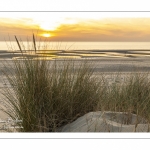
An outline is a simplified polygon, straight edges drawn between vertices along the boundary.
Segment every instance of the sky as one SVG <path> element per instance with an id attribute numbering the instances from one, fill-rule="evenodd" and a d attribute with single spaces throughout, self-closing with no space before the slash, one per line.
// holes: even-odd
<path id="1" fill-rule="evenodd" d="M 92 3 L 96 0 L 86 2 L 87 4 L 81 12 L 81 8 L 83 8 L 83 4 L 85 5 L 85 1 L 82 3 L 83 0 L 80 0 L 80 5 L 75 5 L 78 3 L 71 3 L 67 0 L 65 0 L 61 3 L 57 3 L 58 0 L 52 1 L 49 5 L 52 11 L 48 11 L 48 0 L 43 0 L 43 4 L 33 0 L 32 1 L 32 6 L 25 7 L 25 3 L 19 2 L 19 7 L 17 1 L 14 5 L 14 0 L 9 2 L 10 10 L 5 12 L 6 8 L 5 8 L 7 0 L 5 0 L 5 3 L 1 9 L 0 16 L 0 41 L 9 40 L 15 40 L 14 35 L 18 37 L 23 40 L 31 39 L 33 32 L 36 36 L 37 41 L 40 39 L 54 41 L 99 41 L 123 42 L 134 41 L 145 42 L 150 41 L 150 12 L 146 12 L 130 11 L 118 12 L 114 11 L 114 6 L 116 6 L 118 11 L 119 9 L 125 10 L 121 7 L 117 7 L 118 5 L 113 5 L 110 1 L 108 5 L 102 3 L 102 5 L 94 5 L 97 11 L 99 7 L 103 11 L 103 5 L 109 6 L 105 10 L 113 10 L 109 12 L 95 12 L 87 11 L 90 7 L 92 11 L 93 11 Z M 130 10 L 130 7 L 125 0 L 121 5 L 127 6 Z M 71 5 L 78 6 L 70 11 Z M 37 8 L 35 11 L 34 3 L 36 3 Z M 143 8 L 142 5 L 138 5 L 138 8 Z M 44 12 L 40 9 L 44 6 Z M 119 3 L 115 0 L 114 0 L 113 3 Z M 56 12 L 52 12 L 55 8 Z M 64 4 L 64 1 L 68 2 Z M 31 13 L 31 7 L 33 11 Z M 25 1 L 28 3 L 28 0 Z M 47 5 L 43 5 L 47 3 Z M 20 12 L 20 10 L 24 10 Z"/>
<path id="2" fill-rule="evenodd" d="M 34 33 L 37 39 L 44 39 L 52 41 L 94 41 L 119 42 L 138 41 L 145 42 L 150 41 L 150 12 L 145 13 L 131 12 L 130 13 L 124 12 L 4 12 L 0 12 L 0 41 L 6 40 L 6 41 L 10 39 L 15 41 L 14 35 L 23 40 L 31 39 L 32 34 Z"/>

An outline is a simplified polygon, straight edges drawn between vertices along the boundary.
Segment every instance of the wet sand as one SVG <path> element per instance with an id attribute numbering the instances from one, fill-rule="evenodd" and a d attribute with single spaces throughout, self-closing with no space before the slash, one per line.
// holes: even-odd
<path id="1" fill-rule="evenodd" d="M 33 51 L 24 52 L 24 56 L 32 57 L 34 60 L 37 56 L 41 58 L 46 56 L 49 60 L 53 60 L 56 59 L 60 61 L 64 59 L 75 59 L 76 62 L 82 61 L 84 59 L 88 59 L 90 63 L 91 61 L 94 62 L 94 63 L 96 67 L 95 72 L 114 72 L 119 71 L 124 72 L 139 71 L 143 72 L 144 71 L 150 71 L 150 66 L 149 68 L 150 60 L 150 50 L 72 50 L 68 51 L 60 50 L 52 50 L 46 51 L 38 50 L 36 53 Z M 21 59 L 22 55 L 20 51 L 2 51 L 1 49 L 0 54 L 0 60 L 2 61 L 14 59 Z M 1 68 L 1 63 L 0 66 Z"/>
<path id="2" fill-rule="evenodd" d="M 60 57 L 64 58 L 65 57 L 70 57 L 75 58 L 73 57 L 84 58 L 131 58 L 146 57 L 150 57 L 150 50 L 144 50 L 140 49 L 136 50 L 136 49 L 134 50 L 37 50 L 35 55 L 35 51 L 31 50 L 30 51 L 28 50 L 25 51 L 25 49 L 23 52 L 25 56 L 34 56 L 34 57 L 39 56 L 39 57 L 44 55 L 52 59 L 58 57 L 56 58 Z M 5 58 L 7 59 L 15 57 L 20 57 L 22 55 L 20 51 L 14 51 L 0 50 L 0 59 L 4 59 Z"/>

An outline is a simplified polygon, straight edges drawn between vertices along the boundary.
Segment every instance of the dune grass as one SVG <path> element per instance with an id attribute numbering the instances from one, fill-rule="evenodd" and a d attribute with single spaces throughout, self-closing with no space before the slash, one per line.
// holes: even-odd
<path id="1" fill-rule="evenodd" d="M 109 87 L 105 84 L 105 87 L 107 87 L 105 91 L 105 95 L 103 92 L 103 98 L 102 96 L 99 102 L 100 104 L 99 110 L 107 111 L 120 112 L 124 112 L 128 114 L 135 114 L 139 116 L 144 118 L 148 122 L 150 122 L 150 79 L 149 81 L 150 74 L 148 73 L 132 73 L 130 74 L 125 76 L 124 81 L 122 81 L 119 83 L 116 82 L 112 83 Z M 115 78 L 114 76 L 114 81 L 117 80 L 118 76 L 120 77 L 124 75 L 119 73 Z M 107 79 L 108 78 L 104 78 L 106 84 Z"/>
<path id="2" fill-rule="evenodd" d="M 7 96 L 7 101 L 11 110 L 10 112 L 7 112 L 11 117 L 16 118 L 23 120 L 22 126 L 24 127 L 22 131 L 29 132 L 55 131 L 55 129 L 74 120 L 88 112 L 94 111 L 96 107 L 99 100 L 100 92 L 101 88 L 99 88 L 100 82 L 98 84 L 96 77 L 92 77 L 92 72 L 89 66 L 85 62 L 79 64 L 79 68 L 76 68 L 73 61 L 60 61 L 32 60 L 27 58 L 23 60 L 17 60 L 13 61 L 14 65 L 14 72 L 7 76 L 8 81 L 12 88 L 12 92 L 8 87 L 5 93 L 6 98 Z"/>
<path id="3" fill-rule="evenodd" d="M 45 57 L 41 59 L 33 59 L 30 57 L 26 57 L 22 51 L 20 44 L 16 36 L 15 38 L 20 50 L 22 53 L 22 59 L 18 60 L 16 59 L 12 60 L 11 70 L 7 69 L 9 65 L 5 63 L 5 69 L 4 73 L 7 78 L 8 83 L 10 84 L 11 88 L 5 88 L 4 95 L 6 98 L 6 103 L 10 111 L 5 112 L 13 119 L 17 118 L 23 121 L 21 125 L 23 128 L 19 131 L 26 132 L 44 132 L 55 131 L 59 127 L 73 121 L 79 117 L 90 111 L 94 111 L 96 107 L 99 100 L 99 96 L 101 88 L 100 83 L 93 74 L 93 69 L 90 64 L 86 61 L 82 61 L 77 64 L 72 60 L 55 60 L 47 61 Z M 36 48 L 35 39 L 33 35 L 33 41 L 36 54 Z"/>
<path id="4" fill-rule="evenodd" d="M 146 119 L 148 123 L 150 120 L 150 86 L 149 73 L 136 73 L 130 74 L 124 78 L 123 82 L 116 81 L 123 75 L 119 73 L 114 79 L 115 82 L 109 85 L 108 83 L 107 76 L 105 73 L 95 76 L 94 71 L 94 64 L 92 64 L 87 60 L 78 61 L 74 60 L 46 60 L 46 57 L 42 57 L 42 59 L 33 59 L 30 57 L 26 57 L 22 51 L 21 47 L 17 38 L 15 37 L 18 45 L 22 53 L 22 59 L 18 60 L 16 59 L 12 60 L 12 64 L 10 67 L 6 63 L 4 73 L 11 87 L 5 88 L 4 94 L 9 111 L 5 111 L 11 118 L 15 119 L 17 118 L 23 121 L 21 125 L 23 128 L 20 129 L 21 132 L 55 132 L 60 127 L 67 124 L 72 122 L 81 116 L 91 111 L 102 111 L 125 112 L 129 114 L 133 113 L 138 115 Z M 34 34 L 33 36 L 33 41 L 34 45 L 35 53 L 37 52 Z"/>

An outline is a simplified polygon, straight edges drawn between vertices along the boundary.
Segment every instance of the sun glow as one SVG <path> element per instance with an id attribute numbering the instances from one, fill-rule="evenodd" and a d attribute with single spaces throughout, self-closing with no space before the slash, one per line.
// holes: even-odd
<path id="1" fill-rule="evenodd" d="M 41 29 L 47 30 L 48 31 L 57 29 L 57 28 L 59 25 L 55 23 L 51 23 L 47 22 L 49 23 L 38 23 L 41 25 L 39 25 Z"/>
<path id="2" fill-rule="evenodd" d="M 46 37 L 51 37 L 52 35 L 48 33 L 43 33 L 45 34 L 41 34 L 41 36 Z"/>

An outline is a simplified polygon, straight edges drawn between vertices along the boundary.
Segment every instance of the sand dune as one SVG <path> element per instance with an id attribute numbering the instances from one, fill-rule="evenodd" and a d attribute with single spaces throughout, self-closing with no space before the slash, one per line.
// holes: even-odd
<path id="1" fill-rule="evenodd" d="M 88 113 L 81 117 L 77 119 L 77 120 L 58 129 L 59 132 L 148 132 L 149 130 L 149 124 L 147 124 L 146 120 L 134 114 L 129 114 L 121 112 L 112 112 L 108 111 L 104 112 L 99 111 L 97 112 L 92 112 Z"/>

